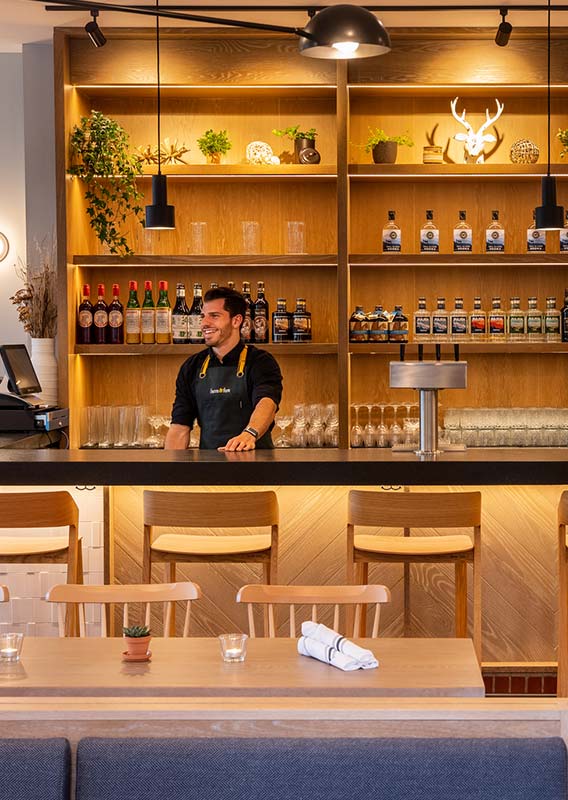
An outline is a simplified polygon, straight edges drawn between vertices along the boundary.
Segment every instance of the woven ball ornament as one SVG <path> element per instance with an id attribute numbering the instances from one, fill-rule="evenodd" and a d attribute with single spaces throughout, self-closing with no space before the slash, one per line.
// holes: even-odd
<path id="1" fill-rule="evenodd" d="M 528 139 L 522 139 L 513 143 L 510 150 L 510 159 L 512 163 L 527 164 L 533 164 L 537 162 L 539 157 L 539 148 L 535 143 Z"/>

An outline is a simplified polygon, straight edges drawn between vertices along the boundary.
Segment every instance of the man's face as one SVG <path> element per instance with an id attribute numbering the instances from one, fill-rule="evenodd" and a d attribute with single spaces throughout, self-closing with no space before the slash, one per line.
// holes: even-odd
<path id="1" fill-rule="evenodd" d="M 202 311 L 202 330 L 205 342 L 209 346 L 214 347 L 218 347 L 235 335 L 235 331 L 238 335 L 242 319 L 241 314 L 231 318 L 229 313 L 224 307 L 224 299 L 218 299 L 204 303 Z"/>

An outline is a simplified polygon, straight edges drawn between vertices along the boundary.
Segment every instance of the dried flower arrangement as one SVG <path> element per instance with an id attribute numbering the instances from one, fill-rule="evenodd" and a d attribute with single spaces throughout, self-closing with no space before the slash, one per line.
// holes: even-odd
<path id="1" fill-rule="evenodd" d="M 34 265 L 24 263 L 19 257 L 16 273 L 24 285 L 10 299 L 13 304 L 17 306 L 18 314 L 25 331 L 35 338 L 54 338 L 57 328 L 56 281 L 55 256 L 55 246 L 52 238 L 46 238 L 41 243 L 36 242 L 36 261 Z"/>

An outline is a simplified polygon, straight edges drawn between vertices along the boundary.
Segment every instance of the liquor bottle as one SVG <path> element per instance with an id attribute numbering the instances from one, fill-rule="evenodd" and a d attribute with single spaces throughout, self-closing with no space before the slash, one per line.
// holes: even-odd
<path id="1" fill-rule="evenodd" d="M 492 210 L 492 221 L 486 230 L 486 241 L 485 248 L 486 252 L 505 252 L 505 231 L 503 226 L 499 221 L 499 210 Z"/>
<path id="2" fill-rule="evenodd" d="M 433 210 L 426 210 L 426 221 L 422 227 L 420 233 L 420 253 L 426 253 L 439 252 L 439 231 L 433 221 Z"/>
<path id="3" fill-rule="evenodd" d="M 105 288 L 104 284 L 98 284 L 97 294 L 99 298 L 93 308 L 93 344 L 105 344 L 107 335 L 106 331 L 108 326 L 108 309 L 104 298 L 105 292 Z"/>
<path id="4" fill-rule="evenodd" d="M 218 284 L 217 282 L 211 282 L 210 285 L 210 290 L 217 289 L 219 285 Z"/>
<path id="5" fill-rule="evenodd" d="M 311 312 L 306 310 L 306 300 L 303 298 L 297 298 L 296 303 L 296 308 L 292 316 L 292 337 L 294 342 L 308 342 L 312 340 L 312 327 Z"/>
<path id="6" fill-rule="evenodd" d="M 520 297 L 512 297 L 510 300 L 510 308 L 507 314 L 507 327 L 506 325 L 507 339 L 510 341 L 525 341 L 527 336 L 526 331 L 526 313 L 520 308 Z"/>
<path id="7" fill-rule="evenodd" d="M 252 341 L 252 303 L 250 282 L 244 281 L 242 285 L 242 294 L 245 300 L 247 306 L 244 320 L 241 329 L 241 339 L 246 343 Z"/>
<path id="8" fill-rule="evenodd" d="M 492 300 L 492 307 L 488 317 L 489 337 L 490 341 L 503 341 L 506 335 L 505 316 L 506 316 L 504 311 L 501 307 L 501 301 L 500 297 L 494 297 Z"/>
<path id="9" fill-rule="evenodd" d="M 546 248 L 546 231 L 537 229 L 535 223 L 535 213 L 533 210 L 533 221 L 527 230 L 527 252 L 545 252 Z"/>
<path id="10" fill-rule="evenodd" d="M 409 325 L 408 318 L 404 313 L 401 305 L 395 305 L 394 311 L 390 319 L 389 331 L 388 334 L 390 343 L 401 344 L 408 343 L 409 337 Z"/>
<path id="11" fill-rule="evenodd" d="M 414 312 L 413 319 L 414 340 L 418 342 L 427 342 L 431 340 L 431 314 L 427 309 L 425 297 L 420 297 L 418 301 L 418 309 Z"/>
<path id="12" fill-rule="evenodd" d="M 235 290 L 235 282 L 233 281 L 228 281 L 227 283 L 227 287 L 232 290 Z"/>
<path id="13" fill-rule="evenodd" d="M 388 210 L 388 222 L 382 232 L 382 252 L 401 252 L 401 231 L 395 220 L 396 216 L 394 210 Z"/>
<path id="14" fill-rule="evenodd" d="M 87 345 L 92 343 L 93 339 L 93 307 L 90 298 L 90 284 L 85 284 L 82 288 L 82 300 L 78 307 L 76 338 L 77 344 Z"/>
<path id="15" fill-rule="evenodd" d="M 137 293 L 138 286 L 137 281 L 131 280 L 129 283 L 129 296 L 125 311 L 125 338 L 127 344 L 140 344 L 141 340 L 141 311 Z"/>
<path id="16" fill-rule="evenodd" d="M 543 313 L 538 307 L 538 301 L 536 297 L 528 297 L 527 324 L 527 341 L 540 342 L 544 340 Z"/>
<path id="17" fill-rule="evenodd" d="M 265 297 L 265 291 L 264 282 L 258 280 L 257 285 L 257 297 L 251 310 L 252 322 L 252 341 L 259 344 L 266 344 L 269 340 L 269 305 Z"/>
<path id="18" fill-rule="evenodd" d="M 449 316 L 445 306 L 445 297 L 437 297 L 437 308 L 432 314 L 432 333 L 434 342 L 446 341 L 448 337 L 449 325 Z"/>
<path id="19" fill-rule="evenodd" d="M 568 209 L 566 212 L 566 219 L 564 228 L 559 232 L 559 246 L 560 252 L 564 252 L 568 251 Z"/>
<path id="20" fill-rule="evenodd" d="M 546 310 L 544 320 L 544 328 L 545 340 L 548 342 L 561 342 L 560 321 L 560 312 L 556 307 L 556 298 L 552 296 L 546 298 Z"/>
<path id="21" fill-rule="evenodd" d="M 112 288 L 113 298 L 108 307 L 108 318 L 107 341 L 110 344 L 124 344 L 124 310 L 123 305 L 120 301 L 119 296 L 119 285 L 114 283 Z"/>
<path id="22" fill-rule="evenodd" d="M 167 281 L 161 280 L 159 283 L 159 296 L 156 307 L 156 342 L 162 344 L 170 344 L 172 336 L 172 319 L 171 308 L 168 293 L 168 285 Z"/>
<path id="23" fill-rule="evenodd" d="M 387 343 L 389 339 L 389 316 L 380 304 L 375 306 L 374 310 L 370 313 L 366 315 L 367 319 L 368 333 L 368 341 L 375 343 Z"/>
<path id="24" fill-rule="evenodd" d="M 202 285 L 198 283 L 194 283 L 194 293 L 192 305 L 189 312 L 188 321 L 188 338 L 190 343 L 199 344 L 203 343 L 204 339 L 202 331 L 202 310 L 203 306 L 202 291 Z"/>
<path id="25" fill-rule="evenodd" d="M 363 309 L 363 306 L 356 306 L 355 310 L 352 314 L 349 321 L 349 341 L 353 343 L 367 343 L 369 340 L 369 327 L 367 317 Z M 567 307 L 567 331 L 568 329 L 568 305 Z M 387 331 L 387 341 L 388 339 L 388 329 Z"/>
<path id="26" fill-rule="evenodd" d="M 141 342 L 147 344 L 153 344 L 155 341 L 155 308 L 152 293 L 152 281 L 146 280 L 144 286 L 144 298 L 141 311 Z"/>
<path id="27" fill-rule="evenodd" d="M 469 330 L 470 340 L 476 342 L 485 341 L 487 337 L 487 314 L 482 308 L 481 297 L 478 296 L 474 298 L 474 308 L 469 314 Z"/>
<path id="28" fill-rule="evenodd" d="M 173 344 L 187 344 L 188 340 L 188 327 L 189 309 L 186 302 L 186 289 L 183 283 L 176 284 L 176 302 L 172 312 L 172 340 Z"/>
<path id="29" fill-rule="evenodd" d="M 564 303 L 562 308 L 560 312 L 561 314 L 561 338 L 562 342 L 568 342 L 568 288 L 566 288 L 564 295 Z"/>
<path id="30" fill-rule="evenodd" d="M 272 341 L 275 343 L 290 341 L 292 337 L 292 325 L 291 314 L 286 310 L 286 298 L 278 298 L 276 310 L 272 314 Z"/>
<path id="31" fill-rule="evenodd" d="M 466 220 L 466 212 L 462 209 L 459 213 L 459 220 L 453 232 L 453 252 L 472 252 L 472 231 L 471 227 Z"/>
<path id="32" fill-rule="evenodd" d="M 454 308 L 450 313 L 449 328 L 451 341 L 456 342 L 462 342 L 467 340 L 467 327 L 468 317 L 467 313 L 464 309 L 464 302 L 462 297 L 456 297 L 454 303 Z"/>

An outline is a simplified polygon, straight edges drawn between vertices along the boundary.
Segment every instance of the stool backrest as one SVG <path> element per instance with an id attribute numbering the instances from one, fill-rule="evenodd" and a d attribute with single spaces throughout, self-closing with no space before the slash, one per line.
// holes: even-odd
<path id="1" fill-rule="evenodd" d="M 378 634 L 381 604 L 390 601 L 390 592 L 386 587 L 379 585 L 356 585 L 340 586 L 335 585 L 319 586 L 293 586 L 254 584 L 242 586 L 237 595 L 237 603 L 247 603 L 247 610 L 250 638 L 256 638 L 253 604 L 260 604 L 268 610 L 268 636 L 272 638 L 276 637 L 274 605 L 289 605 L 289 637 L 295 639 L 298 635 L 296 621 L 296 605 L 311 605 L 311 621 L 317 622 L 317 605 L 333 606 L 334 614 L 332 628 L 338 632 L 340 606 L 355 606 L 355 617 L 353 629 L 346 634 L 352 636 L 357 635 L 363 605 L 375 605 L 375 611 L 371 636 L 375 638 Z"/>
<path id="2" fill-rule="evenodd" d="M 107 604 L 123 604 L 123 626 L 128 627 L 130 623 L 129 616 L 129 604 L 140 603 L 145 605 L 145 625 L 150 626 L 150 604 L 160 602 L 165 604 L 164 637 L 169 637 L 170 623 L 173 604 L 177 601 L 183 601 L 187 603 L 184 623 L 183 636 L 188 636 L 191 610 L 191 601 L 199 599 L 201 595 L 200 587 L 192 582 L 181 582 L 177 583 L 122 585 L 88 585 L 62 584 L 54 586 L 47 592 L 46 601 L 58 603 L 58 624 L 60 637 L 65 635 L 65 607 L 70 604 L 78 606 L 80 636 L 86 636 L 86 621 L 85 604 L 95 604 L 101 607 L 101 636 L 107 636 L 106 609 Z"/>
<path id="3" fill-rule="evenodd" d="M 442 528 L 479 527 L 481 523 L 481 492 L 447 492 L 439 493 L 403 492 L 399 493 L 391 492 L 352 490 L 349 492 L 348 511 L 348 524 L 377 527 L 417 528 Z"/>
<path id="4" fill-rule="evenodd" d="M 9 601 L 10 597 L 9 596 L 9 590 L 7 586 L 1 585 L 0 586 L 0 602 L 5 602 Z"/>
<path id="5" fill-rule="evenodd" d="M 57 491 L 53 492 L 38 492 L 0 493 L 0 527 L 9 528 L 62 527 L 67 526 L 76 528 L 78 525 L 79 511 L 71 495 L 65 491 Z"/>
<path id="6" fill-rule="evenodd" d="M 561 496 L 559 501 L 558 510 L 558 524 L 564 526 L 568 525 L 568 491 L 564 491 Z"/>
<path id="7" fill-rule="evenodd" d="M 148 526 L 199 528 L 208 527 L 212 528 L 277 526 L 279 519 L 277 496 L 273 491 L 249 492 L 217 492 L 213 493 L 197 492 L 172 492 L 148 490 L 143 492 L 144 512 L 144 524 Z"/>

